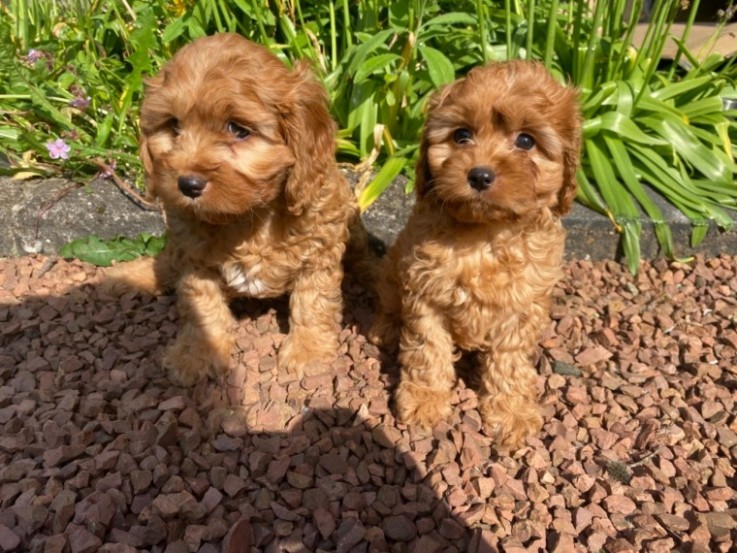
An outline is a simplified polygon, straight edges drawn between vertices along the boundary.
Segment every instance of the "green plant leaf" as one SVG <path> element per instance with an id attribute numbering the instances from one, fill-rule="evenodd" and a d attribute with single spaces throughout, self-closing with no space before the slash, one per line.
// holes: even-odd
<path id="1" fill-rule="evenodd" d="M 702 225 L 697 225 L 692 228 L 690 241 L 692 247 L 696 247 L 701 244 L 704 239 L 707 235 L 709 228 L 706 224 Z"/>
<path id="2" fill-rule="evenodd" d="M 696 168 L 709 178 L 721 181 L 731 181 L 734 171 L 734 163 L 726 163 L 711 150 L 703 145 L 694 135 L 687 125 L 673 118 L 665 119 L 647 118 L 648 125 L 654 130 L 674 148 L 675 152 L 692 166 Z"/>
<path id="3" fill-rule="evenodd" d="M 643 132 L 639 126 L 630 118 L 616 111 L 612 111 L 602 114 L 599 118 L 601 122 L 600 130 L 616 134 L 623 139 L 653 146 L 668 144 L 665 140 L 651 136 Z"/>
<path id="4" fill-rule="evenodd" d="M 653 99 L 660 100 L 664 100 L 669 99 L 686 94 L 700 88 L 710 83 L 714 78 L 710 76 L 703 76 L 703 77 L 692 79 L 670 84 L 658 90 L 652 92 L 650 95 Z"/>
<path id="5" fill-rule="evenodd" d="M 401 59 L 399 55 L 391 53 L 381 54 L 367 59 L 359 68 L 356 72 L 353 81 L 357 84 L 361 82 L 371 75 L 384 69 L 394 62 Z"/>
<path id="6" fill-rule="evenodd" d="M 402 170 L 408 162 L 404 157 L 392 157 L 386 161 L 376 175 L 361 193 L 358 200 L 361 211 L 365 210 L 377 199 Z"/>
<path id="7" fill-rule="evenodd" d="M 427 64 L 430 78 L 434 86 L 438 88 L 445 84 L 452 82 L 455 78 L 455 73 L 452 62 L 440 51 L 428 46 L 419 46 L 420 53 Z"/>
<path id="8" fill-rule="evenodd" d="M 176 39 L 184 33 L 186 29 L 185 23 L 183 18 L 177 18 L 172 21 L 165 27 L 161 38 L 164 43 L 170 43 Z"/>
<path id="9" fill-rule="evenodd" d="M 623 221 L 623 248 L 627 262 L 628 268 L 631 274 L 635 275 L 638 273 L 641 256 L 640 242 L 642 226 L 641 223 L 632 221 Z"/>
<path id="10" fill-rule="evenodd" d="M 154 255 L 163 249 L 165 239 L 161 237 L 155 237 L 148 234 L 142 234 L 133 239 L 121 237 L 110 240 L 103 240 L 95 235 L 75 240 L 64 245 L 60 250 L 59 255 L 66 258 L 77 258 L 83 261 L 99 266 L 110 266 L 113 262 L 130 261 L 142 255 Z"/>
<path id="11" fill-rule="evenodd" d="M 373 53 L 374 51 L 383 46 L 386 41 L 395 31 L 387 29 L 372 36 L 368 37 L 366 41 L 356 46 L 352 47 L 348 55 L 351 60 L 346 70 L 347 74 L 351 75 L 356 73 L 358 69 L 364 62 L 369 54 Z"/>
<path id="12" fill-rule="evenodd" d="M 428 27 L 437 26 L 444 27 L 448 25 L 454 25 L 458 24 L 467 25 L 477 25 L 478 21 L 476 17 L 472 13 L 454 12 L 449 12 L 434 17 L 426 21 L 423 25 L 423 27 Z"/>
<path id="13" fill-rule="evenodd" d="M 669 226 L 665 222 L 661 210 L 647 194 L 633 168 L 633 164 L 625 146 L 621 141 L 605 136 L 604 140 L 616 168 L 627 188 L 633 195 L 652 222 L 657 239 L 665 255 L 669 258 L 674 258 L 674 250 L 672 236 Z"/>

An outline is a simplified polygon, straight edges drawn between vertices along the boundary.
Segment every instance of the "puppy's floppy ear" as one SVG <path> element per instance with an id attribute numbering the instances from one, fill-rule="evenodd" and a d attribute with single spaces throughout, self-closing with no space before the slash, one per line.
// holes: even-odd
<path id="1" fill-rule="evenodd" d="M 148 145 L 148 140 L 145 135 L 141 135 L 140 141 L 140 157 L 143 165 L 146 188 L 146 199 L 150 201 L 157 197 L 153 177 L 153 160 Z"/>
<path id="2" fill-rule="evenodd" d="M 576 175 L 579 164 L 579 157 L 580 141 L 576 139 L 575 143 L 568 145 L 563 157 L 564 168 L 563 177 L 563 185 L 558 194 L 558 203 L 553 207 L 553 211 L 560 216 L 566 215 L 570 210 L 577 193 L 577 182 Z"/>
<path id="3" fill-rule="evenodd" d="M 433 123 L 433 112 L 440 108 L 453 91 L 460 86 L 464 79 L 462 79 L 444 86 L 433 93 L 432 93 L 425 107 L 427 114 L 426 122 L 422 132 L 420 143 L 419 157 L 415 169 L 415 183 L 414 187 L 418 199 L 423 198 L 432 187 L 432 174 L 428 163 L 427 152 L 429 145 L 428 134 Z"/>
<path id="4" fill-rule="evenodd" d="M 304 210 L 318 195 L 319 189 L 335 161 L 335 143 L 336 125 L 328 110 L 328 98 L 326 90 L 316 79 L 307 62 L 300 62 L 292 72 L 293 82 L 289 99 L 279 107 L 283 117 L 287 142 L 296 160 L 287 181 L 285 191 L 289 213 L 300 215 Z"/>
<path id="5" fill-rule="evenodd" d="M 424 130 L 421 138 L 419 156 L 415 169 L 415 182 L 414 187 L 417 199 L 423 198 L 427 193 L 430 187 L 430 182 L 432 178 L 428 162 L 427 155 L 428 142 L 426 136 L 426 130 Z"/>
<path id="6" fill-rule="evenodd" d="M 140 126 L 142 130 L 139 141 L 139 154 L 143 165 L 146 188 L 146 199 L 150 201 L 156 198 L 157 194 L 153 176 L 154 170 L 154 162 L 153 157 L 149 148 L 147 132 L 151 132 L 147 123 L 150 119 L 151 115 L 150 111 L 154 109 L 158 102 L 156 94 L 160 89 L 164 80 L 163 71 L 159 75 L 145 80 L 145 95 L 143 104 L 141 108 L 140 122 Z"/>
<path id="7" fill-rule="evenodd" d="M 553 208 L 553 212 L 559 216 L 563 216 L 569 212 L 577 192 L 577 180 L 576 175 L 578 170 L 581 145 L 581 117 L 578 106 L 578 93 L 573 89 L 566 89 L 567 95 L 564 101 L 571 107 L 566 117 L 569 122 L 563 138 L 564 143 L 563 162 L 563 183 L 558 195 L 558 203 Z"/>

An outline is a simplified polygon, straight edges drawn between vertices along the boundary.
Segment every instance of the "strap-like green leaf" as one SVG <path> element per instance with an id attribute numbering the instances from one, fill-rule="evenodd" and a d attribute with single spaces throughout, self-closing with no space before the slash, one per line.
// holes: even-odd
<path id="1" fill-rule="evenodd" d="M 734 163 L 727 163 L 699 141 L 688 126 L 675 119 L 657 119 L 653 117 L 647 118 L 646 123 L 664 139 L 673 146 L 675 152 L 689 164 L 697 169 L 707 177 L 716 180 L 725 181 L 731 180 L 735 170 Z"/>
<path id="2" fill-rule="evenodd" d="M 667 142 L 657 137 L 645 134 L 635 122 L 630 118 L 616 111 L 611 111 L 605 113 L 598 117 L 600 121 L 599 126 L 599 130 L 619 135 L 620 139 L 628 140 L 644 144 L 655 146 L 668 144 Z"/>
<path id="3" fill-rule="evenodd" d="M 701 77 L 673 83 L 657 90 L 651 93 L 652 97 L 659 100 L 664 100 L 676 97 L 700 88 L 709 83 L 714 78 L 708 75 L 707 75 Z"/>
<path id="4" fill-rule="evenodd" d="M 623 143 L 618 140 L 604 136 L 604 141 L 611 155 L 613 162 L 628 190 L 633 195 L 652 222 L 657 239 L 665 255 L 671 259 L 674 255 L 674 250 L 672 236 L 669 226 L 665 223 L 661 210 L 647 194 L 633 168 L 632 162 Z"/>
<path id="5" fill-rule="evenodd" d="M 361 193 L 358 200 L 361 211 L 366 209 L 377 199 L 402 170 L 408 161 L 404 158 L 400 157 L 390 157 L 384 164 L 377 174 Z"/>

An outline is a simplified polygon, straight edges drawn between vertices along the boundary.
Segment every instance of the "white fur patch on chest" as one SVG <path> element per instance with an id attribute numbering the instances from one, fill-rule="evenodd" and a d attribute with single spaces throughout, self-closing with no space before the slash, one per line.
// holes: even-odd
<path id="1" fill-rule="evenodd" d="M 227 286 L 235 292 L 244 295 L 256 297 L 260 297 L 266 293 L 268 288 L 264 281 L 257 276 L 260 269 L 259 264 L 248 269 L 236 263 L 223 266 L 221 272 Z"/>

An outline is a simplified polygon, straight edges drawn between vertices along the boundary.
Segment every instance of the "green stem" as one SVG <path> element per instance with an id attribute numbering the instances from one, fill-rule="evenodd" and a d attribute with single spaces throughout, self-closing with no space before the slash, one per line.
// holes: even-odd
<path id="1" fill-rule="evenodd" d="M 595 67 L 596 43 L 599 39 L 598 34 L 598 30 L 602 21 L 604 13 L 604 9 L 606 2 L 597 1 L 595 8 L 592 27 L 589 36 L 586 55 L 584 61 L 584 65 L 581 72 L 582 87 L 590 91 L 593 87 Z"/>
<path id="2" fill-rule="evenodd" d="M 633 109 L 635 109 L 646 90 L 649 90 L 649 84 L 660 60 L 665 43 L 669 36 L 671 27 L 678 7 L 678 0 L 671 0 L 670 2 L 658 4 L 659 9 L 656 13 L 657 16 L 651 43 L 644 49 L 647 54 L 648 64 L 642 81 L 643 83 L 633 103 Z"/>
<path id="3" fill-rule="evenodd" d="M 513 58 L 512 47 L 512 36 L 511 13 L 511 9 L 510 0 L 505 0 L 505 27 L 506 49 L 507 56 L 506 57 L 508 60 Z"/>
<path id="4" fill-rule="evenodd" d="M 580 85 L 582 80 L 581 75 L 582 68 L 580 62 L 580 41 L 582 34 L 582 23 L 584 10 L 588 9 L 586 4 L 581 2 L 575 2 L 577 9 L 575 13 L 575 17 L 573 25 L 573 41 L 574 39 L 572 60 L 573 60 L 572 74 L 575 85 Z"/>
<path id="5" fill-rule="evenodd" d="M 675 72 L 681 57 L 683 54 L 684 45 L 688 39 L 692 27 L 695 20 L 696 14 L 699 6 L 700 0 L 693 0 L 691 4 L 687 22 L 681 37 L 681 42 L 678 46 L 677 52 L 669 71 L 668 78 L 669 81 L 674 78 Z"/>
<path id="6" fill-rule="evenodd" d="M 344 24 L 343 33 L 343 53 L 347 52 L 352 45 L 352 32 L 350 15 L 349 0 L 343 0 L 343 20 Z"/>
<path id="7" fill-rule="evenodd" d="M 544 60 L 544 65 L 549 69 L 551 68 L 554 48 L 555 44 L 555 34 L 557 23 L 558 0 L 551 0 L 550 5 L 550 9 L 548 17 L 548 21 Z"/>
<path id="8" fill-rule="evenodd" d="M 490 60 L 488 58 L 487 47 L 488 43 L 487 36 L 486 20 L 483 0 L 476 0 L 476 8 L 479 31 L 481 49 L 483 62 L 486 63 Z"/>
<path id="9" fill-rule="evenodd" d="M 257 5 L 254 5 L 254 12 L 256 15 L 256 20 L 260 35 L 261 35 L 261 40 L 265 43 L 263 44 L 268 44 L 270 41 L 264 25 L 261 13 L 261 6 Z"/>
<path id="10" fill-rule="evenodd" d="M 621 45 L 620 54 L 615 63 L 613 68 L 610 69 L 609 78 L 620 75 L 620 69 L 629 54 L 635 30 L 643 8 L 643 0 L 635 0 L 631 9 L 629 19 L 626 24 L 627 30 Z"/>
<path id="11" fill-rule="evenodd" d="M 532 53 L 534 34 L 534 22 L 535 0 L 528 0 L 527 26 L 526 49 L 525 59 L 530 60 L 532 59 Z"/>
<path id="12" fill-rule="evenodd" d="M 337 36 L 336 29 L 335 6 L 333 0 L 329 2 L 330 31 L 331 43 L 331 53 L 330 57 L 331 63 L 331 70 L 334 71 L 337 67 L 338 60 L 337 57 Z"/>

